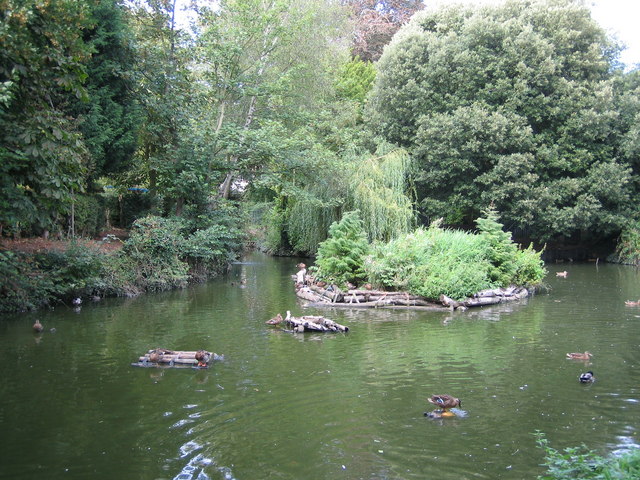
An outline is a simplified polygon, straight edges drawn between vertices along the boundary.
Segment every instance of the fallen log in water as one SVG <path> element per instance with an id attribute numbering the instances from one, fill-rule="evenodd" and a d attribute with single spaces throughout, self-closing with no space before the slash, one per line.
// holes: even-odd
<path id="1" fill-rule="evenodd" d="M 309 316 L 295 317 L 291 315 L 290 311 L 288 311 L 286 316 L 283 320 L 280 314 L 265 323 L 272 325 L 278 325 L 282 324 L 296 333 L 309 332 L 348 332 L 349 328 L 324 317 L 320 316 Z"/>
<path id="2" fill-rule="evenodd" d="M 471 307 L 480 306 L 493 305 L 510 301 L 518 300 L 526 297 L 530 294 L 527 289 L 523 287 L 518 287 L 513 286 L 506 288 L 484 290 L 477 293 L 473 296 L 462 301 L 457 301 L 450 298 L 445 295 L 440 295 L 440 300 L 442 304 L 451 308 Z"/>
<path id="3" fill-rule="evenodd" d="M 314 331 L 327 332 L 347 332 L 349 328 L 324 317 L 320 316 L 311 316 L 293 317 L 289 311 L 287 311 L 287 315 L 283 322 L 296 332 Z"/>

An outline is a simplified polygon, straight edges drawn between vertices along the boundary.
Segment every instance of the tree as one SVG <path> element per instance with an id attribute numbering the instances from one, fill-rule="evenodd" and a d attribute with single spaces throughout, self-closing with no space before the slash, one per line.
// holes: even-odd
<path id="1" fill-rule="evenodd" d="M 3 27 L 0 55 L 0 235 L 7 229 L 15 233 L 51 228 L 57 215 L 68 212 L 75 192 L 83 191 L 87 160 L 87 151 L 78 130 L 77 121 L 68 115 L 70 96 L 85 99 L 87 94 L 82 82 L 86 79 L 85 64 L 89 57 L 89 51 L 81 36 L 87 25 L 87 11 L 85 3 L 72 0 L 33 3 L 14 0 L 1 0 L 0 5 L 0 17 Z"/>
<path id="2" fill-rule="evenodd" d="M 351 19 L 355 25 L 354 37 L 352 41 L 352 55 L 364 61 L 376 62 L 382 54 L 384 48 L 391 40 L 393 36 L 400 27 L 407 22 L 413 14 L 424 7 L 424 3 L 420 0 L 344 0 L 346 4 L 352 9 Z"/>
<path id="3" fill-rule="evenodd" d="M 318 277 L 328 282 L 333 283 L 344 289 L 348 283 L 357 284 L 366 278 L 364 267 L 364 259 L 369 250 L 368 244 L 361 220 L 357 211 L 346 212 L 339 222 L 333 223 L 329 229 L 329 237 L 319 247 L 316 262 Z"/>
<path id="4" fill-rule="evenodd" d="M 142 114 L 139 102 L 135 94 L 135 85 L 132 80 L 135 59 L 132 48 L 134 40 L 128 21 L 127 11 L 119 0 L 94 0 L 87 3 L 92 26 L 84 31 L 84 41 L 93 53 L 87 65 L 87 80 L 85 85 L 88 95 L 88 101 L 75 103 L 73 114 L 80 122 L 80 128 L 91 157 L 92 177 L 96 177 L 105 174 L 114 174 L 131 167 L 131 160 L 136 150 L 138 126 L 142 121 Z"/>
<path id="5" fill-rule="evenodd" d="M 471 7 L 457 6 L 419 12 L 397 35 L 378 63 L 379 70 L 367 115 L 376 131 L 389 141 L 410 149 L 419 169 L 416 182 L 422 212 L 428 216 L 446 216 L 448 221 L 469 222 L 492 201 L 510 227 L 528 227 L 537 240 L 587 233 L 601 237 L 618 232 L 630 208 L 630 163 L 619 155 L 620 127 L 613 88 L 618 50 L 580 2 L 571 0 L 539 0 L 528 2 L 509 1 L 499 6 Z"/>
<path id="6" fill-rule="evenodd" d="M 274 172 L 286 182 L 294 171 L 300 174 L 302 163 L 313 155 L 314 148 L 306 130 L 309 119 L 328 92 L 332 92 L 330 72 L 347 56 L 341 39 L 346 15 L 336 3 L 311 0 L 296 2 L 289 0 L 225 0 L 216 10 L 201 10 L 196 72 L 202 108 L 196 120 L 198 133 L 207 140 L 202 150 L 202 160 L 209 170 L 208 176 L 224 175 L 220 191 L 222 197 L 228 197 L 235 179 L 239 179 L 250 184 L 258 178 L 268 182 L 275 179 Z M 318 33 L 309 36 L 309 30 Z"/>

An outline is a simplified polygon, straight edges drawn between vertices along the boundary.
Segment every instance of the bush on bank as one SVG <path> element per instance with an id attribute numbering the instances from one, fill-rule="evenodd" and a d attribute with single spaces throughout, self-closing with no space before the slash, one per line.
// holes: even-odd
<path id="1" fill-rule="evenodd" d="M 66 250 L 61 252 L 53 251 L 32 254 L 0 250 L 0 275 L 3 279 L 0 289 L 0 312 L 13 312 L 37 309 L 58 302 L 67 302 L 73 297 L 106 296 L 133 296 L 145 292 L 153 292 L 184 287 L 191 282 L 203 280 L 221 272 L 240 252 L 244 239 L 242 231 L 227 222 L 221 222 L 193 232 L 182 219 L 149 216 L 137 220 L 132 227 L 129 238 L 118 252 L 105 254 L 83 244 L 71 241 Z"/>
<path id="2" fill-rule="evenodd" d="M 612 455 L 608 457 L 603 457 L 584 446 L 565 448 L 562 452 L 550 446 L 549 442 L 542 432 L 535 432 L 537 446 L 545 452 L 544 465 L 547 469 L 546 475 L 537 476 L 539 480 L 571 480 L 578 479 L 585 480 L 589 479 L 600 480 L 640 480 L 640 449 L 631 450 L 621 455 Z"/>

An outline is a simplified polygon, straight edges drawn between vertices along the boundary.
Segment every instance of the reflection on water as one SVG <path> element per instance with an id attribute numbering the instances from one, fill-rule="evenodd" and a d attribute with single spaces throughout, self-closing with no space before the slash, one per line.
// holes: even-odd
<path id="1" fill-rule="evenodd" d="M 0 437 L 0 478 L 57 478 L 234 479 L 334 479 L 509 479 L 536 478 L 544 455 L 535 445 L 534 431 L 541 430 L 557 449 L 584 444 L 604 454 L 638 448 L 639 397 L 640 307 L 625 306 L 625 300 L 640 298 L 638 273 L 634 268 L 609 265 L 563 265 L 569 276 L 557 278 L 552 268 L 548 279 L 550 290 L 521 302 L 459 312 L 304 308 L 294 297 L 290 278 L 298 259 L 275 259 L 256 254 L 234 265 L 228 276 L 182 291 L 133 299 L 115 299 L 82 306 L 79 312 L 64 307 L 48 312 L 13 316 L 0 321 L 0 394 L 0 429 L 8 433 Z M 157 347 L 185 350 L 205 349 L 225 356 L 206 370 L 130 367 L 142 353 Z M 321 314 L 350 327 L 350 333 L 334 335 L 288 334 L 263 322 L 289 309 L 294 314 Z M 454 418 L 428 418 L 423 414 L 434 409 L 425 399 L 441 392 L 455 395 L 464 402 Z M 566 353 L 588 350 L 595 355 L 587 362 L 566 359 Z M 598 381 L 581 385 L 578 376 L 591 369 Z M 45 325 L 45 332 L 35 336 L 30 329 L 36 317 Z"/>

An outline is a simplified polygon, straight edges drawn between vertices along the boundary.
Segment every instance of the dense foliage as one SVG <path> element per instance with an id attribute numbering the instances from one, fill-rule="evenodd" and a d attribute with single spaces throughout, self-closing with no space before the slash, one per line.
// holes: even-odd
<path id="1" fill-rule="evenodd" d="M 348 284 L 356 285 L 361 283 L 365 278 L 364 261 L 369 250 L 369 246 L 358 211 L 352 211 L 344 214 L 341 220 L 332 224 L 329 229 L 329 238 L 320 244 L 316 261 L 316 273 L 318 278 L 345 289 Z"/>
<path id="2" fill-rule="evenodd" d="M 80 297 L 86 299 L 107 296 L 134 296 L 144 292 L 160 291 L 182 287 L 221 272 L 241 251 L 244 240 L 243 232 L 233 225 L 239 214 L 237 208 L 229 208 L 226 213 L 221 214 L 218 222 L 210 223 L 209 227 L 192 231 L 187 223 L 180 219 L 151 216 L 140 218 L 133 225 L 130 237 L 119 250 L 106 254 L 83 242 L 70 241 L 62 251 L 50 251 L 31 254 L 0 250 L 0 274 L 4 278 L 0 288 L 0 312 L 24 311 L 62 302 L 69 305 L 72 298 Z"/>
<path id="3" fill-rule="evenodd" d="M 46 2 L 0 1 L 0 236 L 56 235 L 61 238 L 92 237 L 111 226 L 128 228 L 147 214 L 156 218 L 147 229 L 177 233 L 187 257 L 162 257 L 160 280 L 134 260 L 135 278 L 152 289 L 185 283 L 185 260 L 190 272 L 208 270 L 213 250 L 216 265 L 231 248 L 243 218 L 228 221 L 227 206 L 218 200 L 233 198 L 256 204 L 253 233 L 265 232 L 260 244 L 274 252 L 314 254 L 344 213 L 358 209 L 367 241 L 388 243 L 436 217 L 468 225 L 493 203 L 510 231 L 526 231 L 535 240 L 620 240 L 623 256 L 633 257 L 633 229 L 620 234 L 630 221 L 638 221 L 640 99 L 640 72 L 624 72 L 616 62 L 619 48 L 591 18 L 580 0 L 508 1 L 501 6 L 424 8 L 415 0 L 274 0 L 222 0 L 210 9 L 197 2 L 190 3 L 191 26 L 180 20 L 175 1 L 65 0 Z M 489 282 L 501 283 L 523 269 L 501 261 L 511 254 L 494 231 Z M 110 277 L 125 278 L 124 271 L 111 266 Z M 17 258 L 3 255 L 9 272 Z"/>
<path id="4" fill-rule="evenodd" d="M 368 280 L 375 285 L 394 290 L 403 290 L 432 299 L 437 299 L 443 294 L 460 301 L 482 290 L 516 285 L 535 286 L 541 283 L 546 273 L 540 254 L 531 248 L 520 250 L 512 241 L 510 235 L 502 230 L 502 225 L 496 221 L 495 211 L 489 210 L 484 218 L 478 219 L 479 233 L 471 233 L 440 228 L 441 220 L 433 222 L 428 229 L 420 229 L 387 243 L 376 244 L 365 265 Z"/>
<path id="5" fill-rule="evenodd" d="M 589 449 L 585 445 L 565 448 L 562 452 L 550 446 L 549 442 L 541 432 L 536 432 L 537 445 L 546 452 L 544 465 L 548 468 L 546 474 L 539 476 L 538 480 L 568 480 L 579 479 L 587 480 L 591 479 L 598 480 L 635 480 L 640 479 L 640 449 L 631 450 L 619 455 L 612 455 L 606 458 Z"/>
<path id="6" fill-rule="evenodd" d="M 371 126 L 388 140 L 408 148 L 417 166 L 416 184 L 422 213 L 431 217 L 445 216 L 447 223 L 469 222 L 492 201 L 502 213 L 506 224 L 528 229 L 536 240 L 577 236 L 605 238 L 618 232 L 636 210 L 634 198 L 637 187 L 632 180 L 638 157 L 633 134 L 638 129 L 637 102 L 629 100 L 633 86 L 620 80 L 624 76 L 616 63 L 618 50 L 580 2 L 569 0 L 530 1 L 508 1 L 503 5 L 477 8 L 460 5 L 420 11 L 395 37 L 380 60 L 368 116 Z"/>

